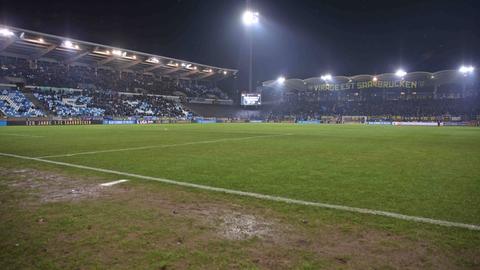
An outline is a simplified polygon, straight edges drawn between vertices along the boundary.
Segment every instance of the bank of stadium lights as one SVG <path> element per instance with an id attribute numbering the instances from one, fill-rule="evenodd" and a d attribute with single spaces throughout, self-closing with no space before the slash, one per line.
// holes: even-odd
<path id="1" fill-rule="evenodd" d="M 191 64 L 187 64 L 184 66 L 186 69 L 193 70 L 197 70 L 198 69 L 197 66 L 195 66 Z"/>
<path id="2" fill-rule="evenodd" d="M 149 58 L 145 61 L 151 63 L 156 64 L 160 63 L 160 60 L 158 58 L 154 57 L 151 57 Z"/>
<path id="3" fill-rule="evenodd" d="M 461 66 L 458 71 L 462 74 L 465 75 L 465 76 L 473 73 L 475 69 L 473 66 Z"/>
<path id="4" fill-rule="evenodd" d="M 170 62 L 166 64 L 169 66 L 174 67 L 178 67 L 179 65 L 179 63 L 176 63 L 172 61 L 170 61 Z"/>
<path id="5" fill-rule="evenodd" d="M 61 46 L 68 49 L 72 49 L 79 50 L 79 45 L 75 44 L 71 41 L 70 40 L 66 40 L 62 42 Z"/>
<path id="6" fill-rule="evenodd" d="M 10 30 L 6 28 L 1 28 L 0 31 L 0 36 L 6 37 L 10 37 L 14 36 L 14 32 L 13 32 Z"/>
<path id="7" fill-rule="evenodd" d="M 114 49 L 113 51 L 112 49 L 112 54 L 118 56 L 122 56 L 122 51 L 120 50 Z"/>
<path id="8" fill-rule="evenodd" d="M 25 41 L 33 43 L 41 44 L 45 44 L 45 40 L 41 37 L 33 37 L 27 36 L 23 31 L 21 34 L 20 32 L 19 38 Z"/>
<path id="9" fill-rule="evenodd" d="M 247 10 L 243 13 L 242 17 L 242 21 L 244 25 L 248 26 L 255 25 L 259 23 L 259 13 L 255 11 Z"/>
<path id="10" fill-rule="evenodd" d="M 111 55 L 111 52 L 108 50 L 102 50 L 97 49 L 93 50 L 93 53 L 104 55 Z"/>
<path id="11" fill-rule="evenodd" d="M 284 83 L 286 79 L 284 76 L 280 76 L 277 78 L 277 82 L 280 84 L 284 84 Z"/>
<path id="12" fill-rule="evenodd" d="M 395 73 L 395 76 L 402 78 L 408 73 L 402 69 L 398 69 Z"/>
<path id="13" fill-rule="evenodd" d="M 320 78 L 324 81 L 331 81 L 332 79 L 332 75 L 330 74 L 324 74 L 326 75 L 322 75 Z"/>

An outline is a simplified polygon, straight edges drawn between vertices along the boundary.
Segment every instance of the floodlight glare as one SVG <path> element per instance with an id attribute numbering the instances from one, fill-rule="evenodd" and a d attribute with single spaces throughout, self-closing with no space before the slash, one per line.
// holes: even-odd
<path id="1" fill-rule="evenodd" d="M 283 76 L 281 76 L 277 78 L 277 82 L 281 84 L 283 84 L 285 82 L 286 78 Z"/>
<path id="2" fill-rule="evenodd" d="M 74 44 L 73 42 L 69 40 L 66 40 L 62 42 L 61 46 L 68 49 L 73 49 L 78 50 L 79 48 L 78 44 Z"/>
<path id="3" fill-rule="evenodd" d="M 2 28 L 1 30 L 0 28 L 0 36 L 9 37 L 13 36 L 15 34 L 12 31 L 6 28 Z"/>
<path id="4" fill-rule="evenodd" d="M 378 79 L 375 75 L 372 79 L 372 81 L 376 82 Z"/>
<path id="5" fill-rule="evenodd" d="M 154 57 L 151 57 L 147 59 L 146 62 L 148 62 L 158 64 L 160 62 L 158 58 Z"/>
<path id="6" fill-rule="evenodd" d="M 69 48 L 74 48 L 73 44 L 70 40 L 66 40 L 62 43 L 62 47 Z"/>
<path id="7" fill-rule="evenodd" d="M 322 80 L 327 81 L 331 81 L 332 79 L 332 75 L 330 74 L 324 74 L 326 75 L 322 75 L 321 78 Z"/>
<path id="8" fill-rule="evenodd" d="M 474 67 L 472 66 L 462 66 L 459 68 L 459 72 L 465 75 L 468 74 L 470 74 L 474 72 Z"/>
<path id="9" fill-rule="evenodd" d="M 248 26 L 251 25 L 257 24 L 259 21 L 259 14 L 260 13 L 248 10 L 243 13 L 242 18 L 243 23 Z"/>
<path id="10" fill-rule="evenodd" d="M 395 74 L 397 77 L 403 77 L 408 73 L 402 69 L 398 69 Z"/>
<path id="11" fill-rule="evenodd" d="M 114 49 L 113 51 L 112 49 L 112 54 L 118 56 L 122 56 L 122 52 L 123 51 L 119 50 Z"/>

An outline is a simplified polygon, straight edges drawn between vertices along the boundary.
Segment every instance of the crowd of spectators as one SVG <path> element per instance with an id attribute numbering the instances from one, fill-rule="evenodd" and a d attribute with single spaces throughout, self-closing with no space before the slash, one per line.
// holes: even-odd
<path id="1" fill-rule="evenodd" d="M 163 95 L 185 95 L 191 97 L 195 97 L 219 99 L 228 99 L 229 97 L 217 87 L 211 83 L 185 80 L 181 80 L 164 77 L 158 77 L 154 75 L 120 71 L 104 68 L 95 68 L 86 66 L 74 65 L 67 65 L 55 62 L 39 61 L 32 63 L 24 59 L 0 56 L 0 82 L 9 82 L 9 79 L 21 79 L 26 85 L 81 89 L 89 89 L 109 91 L 140 93 L 145 93 Z"/>
<path id="2" fill-rule="evenodd" d="M 0 91 L 0 110 L 3 115 L 11 117 L 32 117 L 43 116 L 44 114 L 42 111 L 35 107 L 33 103 L 27 98 L 25 96 L 22 92 L 15 89 L 5 89 Z"/>
<path id="3" fill-rule="evenodd" d="M 35 98 L 42 102 L 47 109 L 52 113 L 57 116 L 67 117 L 90 116 L 103 116 L 106 110 L 93 106 L 92 101 L 92 97 L 88 96 L 85 96 L 80 93 L 68 93 L 48 91 L 47 92 L 39 91 L 35 91 L 34 94 Z"/>
<path id="4" fill-rule="evenodd" d="M 429 117 L 452 116 L 459 116 L 464 118 L 475 119 L 480 113 L 480 95 L 475 95 L 463 98 L 436 98 L 408 99 L 395 99 L 385 100 L 376 98 L 372 98 L 364 100 L 320 100 L 296 96 L 292 96 L 280 103 L 269 107 L 264 113 L 266 119 L 280 119 L 287 118 L 301 120 L 310 120 L 319 119 L 323 116 L 333 115 L 362 116 L 382 116 L 387 118 L 396 116 L 411 117 Z"/>
<path id="5" fill-rule="evenodd" d="M 177 118 L 184 118 L 188 116 L 189 112 L 178 103 L 160 96 L 146 95 L 141 94 L 139 95 L 126 94 L 112 91 L 100 91 L 88 90 L 80 91 L 58 90 L 46 90 L 34 89 L 34 96 L 43 103 L 45 107 L 55 115 L 64 117 L 79 116 L 110 116 L 114 117 L 135 116 L 151 116 Z"/>

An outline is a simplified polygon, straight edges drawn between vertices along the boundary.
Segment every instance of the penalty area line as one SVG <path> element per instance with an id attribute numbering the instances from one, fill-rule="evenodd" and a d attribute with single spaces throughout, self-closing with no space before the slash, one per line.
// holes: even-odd
<path id="1" fill-rule="evenodd" d="M 135 178 L 160 182 L 180 186 L 224 193 L 272 201 L 308 206 L 345 211 L 393 218 L 396 219 L 438 225 L 448 227 L 462 228 L 471 230 L 480 231 L 480 225 L 468 224 L 434 219 L 416 216 L 412 216 L 391 212 L 361 208 L 339 205 L 299 200 L 277 196 L 234 190 L 184 182 L 161 178 L 141 175 L 137 174 L 124 172 L 81 165 L 32 157 L 18 155 L 5 153 L 0 153 L 1 156 L 34 161 L 81 169 L 130 177 Z"/>
<path id="2" fill-rule="evenodd" d="M 223 142 L 247 140 L 259 138 L 264 138 L 284 136 L 288 136 L 293 135 L 289 133 L 287 134 L 278 134 L 264 135 L 244 137 L 232 138 L 227 138 L 212 140 L 198 141 L 174 144 L 156 145 L 142 146 L 138 147 L 122 148 L 103 150 L 73 153 L 67 154 L 52 155 L 36 157 L 39 158 L 49 158 L 64 157 L 68 157 L 80 155 L 88 155 L 104 153 L 120 152 L 124 151 L 145 150 L 159 148 L 167 148 L 172 147 L 193 145 L 200 144 L 206 144 Z"/>

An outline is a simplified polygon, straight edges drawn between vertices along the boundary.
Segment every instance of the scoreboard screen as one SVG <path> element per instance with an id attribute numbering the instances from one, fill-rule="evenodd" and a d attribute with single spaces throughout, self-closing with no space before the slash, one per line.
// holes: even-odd
<path id="1" fill-rule="evenodd" d="M 257 93 L 242 93 L 241 98 L 241 105 L 246 106 L 256 106 L 261 105 L 261 94 Z"/>

